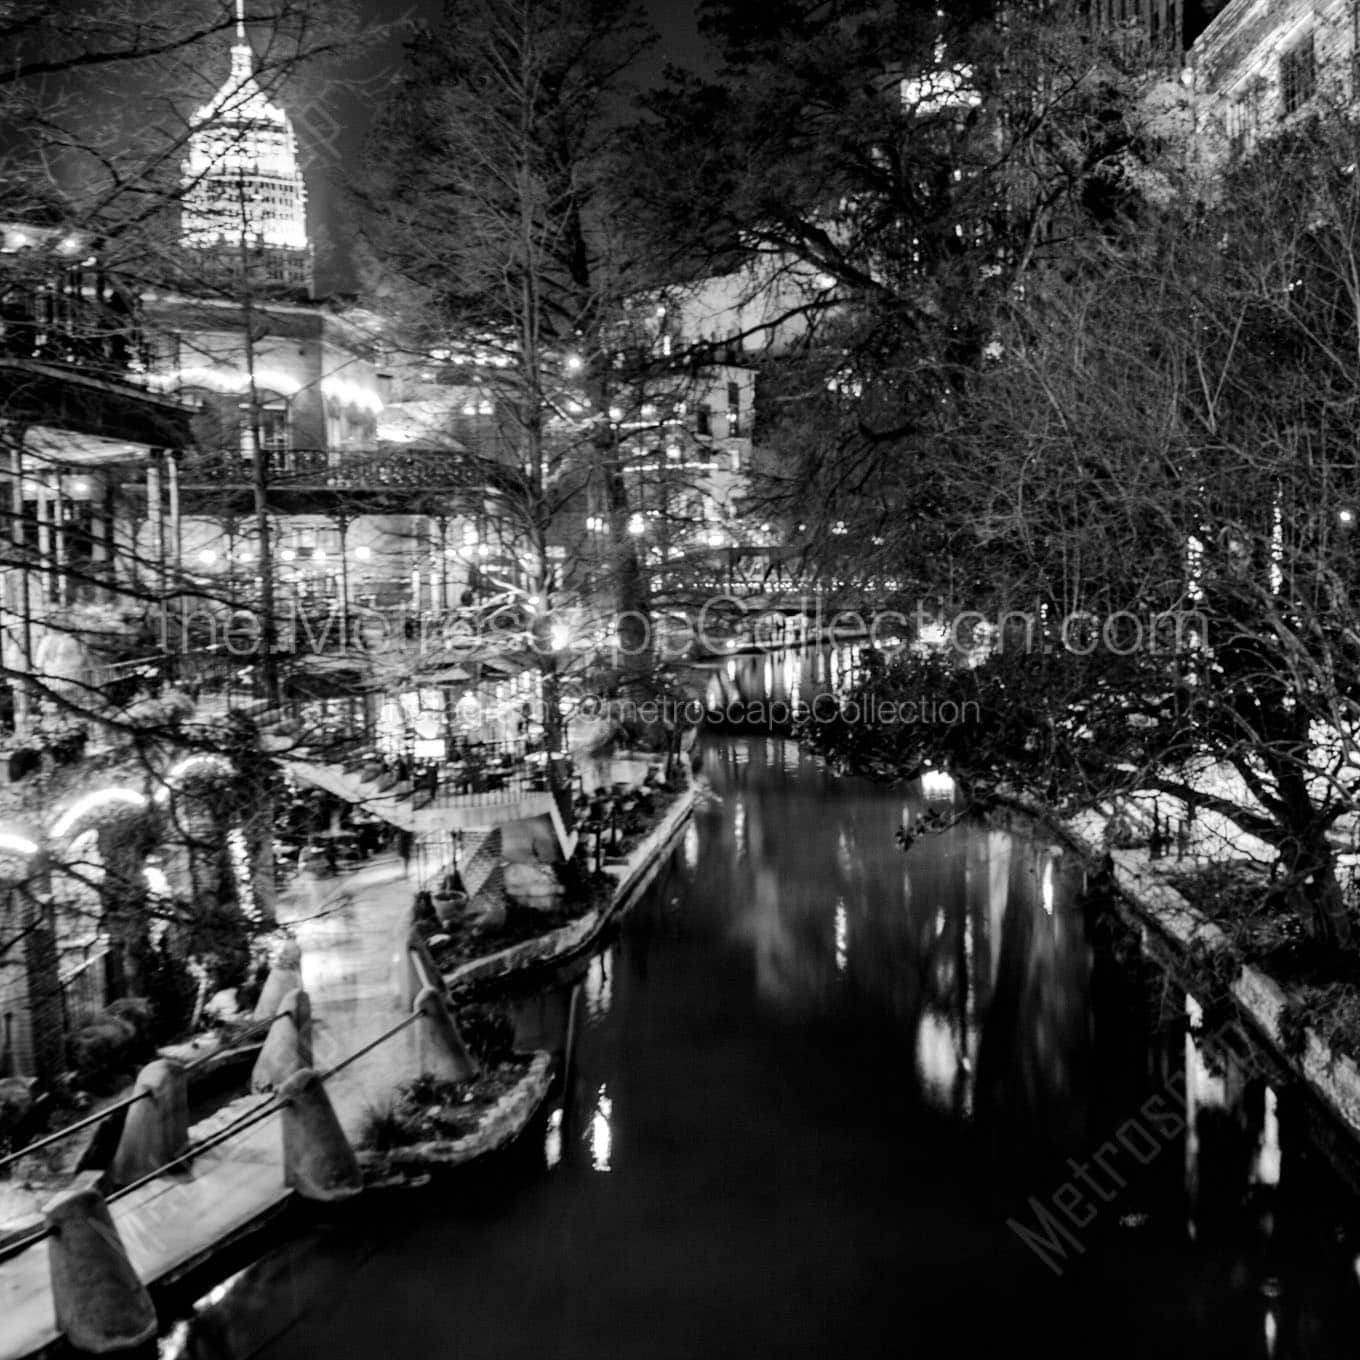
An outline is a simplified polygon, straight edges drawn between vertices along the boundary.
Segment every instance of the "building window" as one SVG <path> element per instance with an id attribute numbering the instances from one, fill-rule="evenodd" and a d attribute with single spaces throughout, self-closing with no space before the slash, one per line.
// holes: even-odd
<path id="1" fill-rule="evenodd" d="M 702 405 L 696 409 L 696 433 L 700 436 L 711 436 L 711 411 L 707 405 Z"/>
<path id="2" fill-rule="evenodd" d="M 1251 150 L 1259 130 L 1259 101 L 1257 93 L 1253 91 L 1234 100 L 1227 110 L 1226 129 L 1231 151 L 1239 155 Z"/>
<path id="3" fill-rule="evenodd" d="M 289 405 L 286 399 L 274 393 L 261 392 L 254 417 L 255 427 L 252 431 L 252 411 L 249 403 L 243 403 L 240 408 L 242 453 L 250 461 L 255 450 L 257 436 L 259 450 L 267 455 L 269 467 L 275 471 L 291 471 L 291 438 Z"/>
<path id="4" fill-rule="evenodd" d="M 739 384 L 730 381 L 727 385 L 727 431 L 728 437 L 739 437 L 741 433 L 740 389 Z"/>
<path id="5" fill-rule="evenodd" d="M 1314 96 L 1316 89 L 1316 74 L 1313 39 L 1311 33 L 1280 58 L 1280 78 L 1282 115 L 1287 117 L 1303 107 Z"/>

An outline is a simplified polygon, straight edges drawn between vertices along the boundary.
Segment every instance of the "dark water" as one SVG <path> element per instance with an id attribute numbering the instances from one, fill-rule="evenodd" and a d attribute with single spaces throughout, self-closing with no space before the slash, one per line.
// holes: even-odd
<path id="1" fill-rule="evenodd" d="M 525 1036 L 575 1033 L 566 1091 L 509 1155 L 435 1190 L 370 1201 L 284 1245 L 206 1298 L 161 1343 L 174 1356 L 734 1357 L 947 1356 L 1349 1356 L 1360 1346 L 1360 1220 L 1347 1141 L 1233 1029 L 1202 1015 L 1085 889 L 1080 868 L 1043 839 L 995 827 L 961 826 L 899 850 L 893 834 L 923 803 L 831 775 L 790 743 L 749 739 L 709 745 L 704 770 L 713 790 L 680 848 L 612 945 L 521 1009 Z"/>

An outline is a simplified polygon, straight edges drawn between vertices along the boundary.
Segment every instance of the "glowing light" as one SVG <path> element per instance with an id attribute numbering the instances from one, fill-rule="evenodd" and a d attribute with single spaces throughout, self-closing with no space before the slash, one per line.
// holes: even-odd
<path id="1" fill-rule="evenodd" d="M 928 769 L 921 775 L 922 791 L 924 796 L 929 799 L 953 799 L 957 787 L 956 782 L 947 771 Z"/>
<path id="2" fill-rule="evenodd" d="M 163 869 L 159 866 L 148 862 L 144 867 L 144 875 L 149 892 L 152 897 L 162 902 L 168 902 L 172 900 L 173 894 L 168 880 Z"/>
<path id="3" fill-rule="evenodd" d="M 558 623 L 553 625 L 550 639 L 552 648 L 559 651 L 565 649 L 570 645 L 571 637 L 569 628 L 564 623 Z"/>
<path id="4" fill-rule="evenodd" d="M 636 536 L 645 533 L 645 524 L 644 517 L 639 513 L 634 513 L 629 517 L 628 526 L 628 532 Z"/>
<path id="5" fill-rule="evenodd" d="M 238 904 L 247 918 L 257 924 L 262 917 L 255 895 L 248 848 L 243 831 L 238 827 L 233 827 L 227 834 L 228 857 L 237 889 Z"/>
<path id="6" fill-rule="evenodd" d="M 280 553 L 281 560 L 285 563 L 291 563 L 295 561 L 297 556 L 296 550 L 289 548 L 283 548 Z"/>
<path id="7" fill-rule="evenodd" d="M 217 553 L 212 549 L 204 549 L 199 554 L 199 560 L 206 565 L 213 565 L 217 560 Z"/>
<path id="8" fill-rule="evenodd" d="M 368 561 L 372 556 L 372 549 L 367 545 L 360 545 L 355 550 L 355 559 L 362 561 Z"/>
<path id="9" fill-rule="evenodd" d="M 79 479 L 73 485 L 73 493 L 76 495 L 84 495 L 88 494 L 90 487 L 89 482 L 83 479 Z"/>
<path id="10" fill-rule="evenodd" d="M 376 393 L 350 380 L 334 375 L 321 379 L 321 389 L 324 396 L 342 405 L 357 408 L 373 414 L 379 414 L 383 408 L 383 403 Z"/>
<path id="11" fill-rule="evenodd" d="M 314 549 L 312 560 L 316 562 L 325 562 L 327 558 L 327 554 L 323 548 L 318 547 Z"/>
<path id="12" fill-rule="evenodd" d="M 17 855 L 26 858 L 36 854 L 38 847 L 36 843 L 30 839 L 17 833 L 0 831 L 0 852 Z"/>
<path id="13" fill-rule="evenodd" d="M 583 361 L 580 355 L 574 354 L 569 354 L 566 359 L 565 366 L 568 373 L 578 373 L 583 367 Z"/>
<path id="14" fill-rule="evenodd" d="M 245 370 L 215 366 L 197 366 L 177 370 L 165 375 L 153 377 L 155 385 L 166 388 L 198 387 L 226 394 L 247 393 L 250 388 L 250 374 Z M 256 392 L 274 394 L 287 398 L 295 397 L 300 389 L 300 382 L 285 372 L 266 368 L 257 370 L 255 376 Z"/>
<path id="15" fill-rule="evenodd" d="M 54 838 L 61 839 L 68 835 L 81 819 L 97 808 L 122 806 L 143 809 L 147 804 L 146 798 L 137 791 L 119 787 L 111 787 L 86 794 L 79 799 L 52 825 L 51 833 Z"/>

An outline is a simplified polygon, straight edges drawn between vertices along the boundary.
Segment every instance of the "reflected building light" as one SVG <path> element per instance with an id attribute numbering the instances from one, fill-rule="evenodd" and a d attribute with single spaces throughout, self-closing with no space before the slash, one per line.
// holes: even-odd
<path id="1" fill-rule="evenodd" d="M 1278 1335 L 1278 1323 L 1274 1307 L 1269 1306 L 1265 1309 L 1263 1322 L 1265 1351 L 1268 1360 L 1274 1356 L 1276 1352 Z"/>
<path id="2" fill-rule="evenodd" d="M 585 982 L 585 990 L 588 1014 L 591 1018 L 596 1019 L 607 1015 L 612 1004 L 612 971 L 609 965 L 609 954 L 596 954 L 590 961 Z"/>
<path id="3" fill-rule="evenodd" d="M 612 1141 L 612 1103 L 605 1085 L 601 1085 L 597 1099 L 595 1111 L 592 1118 L 590 1135 L 592 1168 L 598 1172 L 607 1172 L 611 1171 Z"/>
<path id="4" fill-rule="evenodd" d="M 835 956 L 835 965 L 838 971 L 845 972 L 848 964 L 848 918 L 844 898 L 837 900 L 834 916 Z"/>
<path id="5" fill-rule="evenodd" d="M 935 1009 L 928 1009 L 923 1013 L 917 1033 L 916 1052 L 916 1071 L 924 1095 L 938 1108 L 952 1108 L 956 1086 L 963 1070 L 954 1029 L 947 1017 Z"/>
<path id="6" fill-rule="evenodd" d="M 562 1154 L 562 1135 L 563 1109 L 559 1107 L 551 1111 L 548 1119 L 544 1147 L 544 1158 L 547 1169 L 552 1169 L 559 1164 Z"/>
<path id="7" fill-rule="evenodd" d="M 850 845 L 847 831 L 845 827 L 841 827 L 838 832 L 837 847 L 837 867 L 841 873 L 848 875 L 853 873 L 855 866 L 855 859 Z"/>
<path id="8" fill-rule="evenodd" d="M 190 1323 L 182 1318 L 163 1336 L 159 1339 L 157 1346 L 158 1360 L 179 1360 L 186 1352 L 190 1335 Z"/>
<path id="9" fill-rule="evenodd" d="M 726 662 L 725 669 L 726 675 L 729 681 L 735 682 L 737 674 L 737 663 L 735 658 L 731 658 Z"/>
<path id="10" fill-rule="evenodd" d="M 247 1275 L 248 1267 L 225 1279 L 194 1302 L 193 1309 L 195 1313 L 203 1312 L 221 1303 L 231 1294 Z"/>
<path id="11" fill-rule="evenodd" d="M 1273 1088 L 1267 1085 L 1264 1096 L 1264 1116 L 1260 1140 L 1257 1147 L 1253 1177 L 1254 1183 L 1266 1186 L 1278 1186 L 1280 1177 L 1281 1156 L 1277 1102 L 1277 1097 Z"/>
<path id="12" fill-rule="evenodd" d="M 1041 895 L 1043 909 L 1047 915 L 1052 916 L 1054 909 L 1054 861 L 1050 858 L 1044 866 L 1042 878 Z"/>
<path id="13" fill-rule="evenodd" d="M 747 841 L 746 808 L 744 801 L 737 801 L 734 808 L 733 819 L 733 832 L 739 856 L 746 853 L 748 849 Z"/>
<path id="14" fill-rule="evenodd" d="M 699 855 L 699 833 L 692 819 L 684 835 L 682 847 L 685 868 L 691 872 L 697 867 Z"/>

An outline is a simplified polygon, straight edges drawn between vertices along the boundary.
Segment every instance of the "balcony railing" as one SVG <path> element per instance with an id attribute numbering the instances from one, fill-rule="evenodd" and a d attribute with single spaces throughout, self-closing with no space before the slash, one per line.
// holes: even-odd
<path id="1" fill-rule="evenodd" d="M 490 480 L 502 480 L 509 471 L 455 449 L 391 451 L 334 452 L 322 449 L 268 450 L 266 480 L 273 489 L 317 489 L 378 492 L 403 489 L 461 489 L 485 486 Z M 180 473 L 182 485 L 253 486 L 255 474 L 254 459 L 238 450 L 196 451 L 186 456 Z"/>

